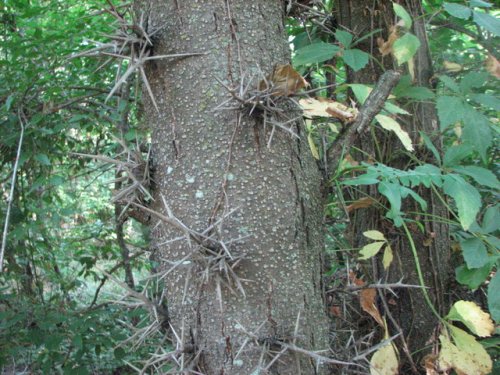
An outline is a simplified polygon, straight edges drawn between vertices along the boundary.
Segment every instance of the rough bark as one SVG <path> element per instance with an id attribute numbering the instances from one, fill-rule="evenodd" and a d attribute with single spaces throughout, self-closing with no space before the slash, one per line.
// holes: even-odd
<path id="1" fill-rule="evenodd" d="M 211 243 L 223 240 L 233 258 L 244 257 L 237 265 L 227 255 L 218 265 L 233 265 L 237 277 L 241 279 L 245 295 L 215 267 L 207 272 L 211 252 L 222 250 L 200 246 L 194 238 L 168 224 L 155 220 L 153 235 L 158 257 L 165 272 L 178 262 L 179 266 L 166 276 L 170 325 L 180 338 L 186 365 L 197 356 L 191 364 L 204 374 L 250 374 L 269 365 L 273 359 L 270 350 L 283 353 L 270 368 L 270 373 L 291 374 L 316 374 L 316 363 L 305 355 L 289 349 L 294 345 L 309 350 L 327 348 L 327 323 L 323 307 L 320 263 L 323 244 L 320 175 L 303 136 L 302 124 L 298 122 L 293 130 L 300 135 L 300 141 L 278 129 L 274 132 L 271 147 L 266 146 L 272 128 L 265 129 L 259 116 L 250 116 L 237 110 L 213 110 L 231 96 L 218 81 L 230 86 L 238 86 L 241 78 L 255 76 L 254 85 L 258 83 L 260 69 L 268 75 L 276 64 L 286 64 L 290 59 L 283 27 L 283 2 L 279 0 L 245 0 L 167 1 L 152 0 L 136 2 L 137 12 L 147 14 L 149 29 L 162 28 L 154 37 L 154 55 L 193 52 L 207 53 L 202 56 L 158 60 L 147 65 L 147 75 L 159 108 L 157 113 L 152 103 L 145 103 L 147 118 L 153 130 L 153 152 L 156 188 L 153 208 L 167 216 L 171 214 L 192 230 L 202 233 L 211 225 L 217 223 L 207 234 Z M 224 281 L 218 292 L 217 280 Z M 290 118 L 296 116 L 290 108 Z"/>
<path id="2" fill-rule="evenodd" d="M 414 289 L 397 291 L 397 298 L 393 298 L 394 304 L 378 305 L 382 312 L 390 315 L 395 319 L 388 319 L 392 335 L 402 330 L 405 343 L 400 340 L 404 374 L 417 370 L 419 360 L 426 352 L 422 351 L 415 355 L 413 361 L 409 359 L 409 353 L 425 348 L 438 322 L 423 298 L 421 291 Z M 419 284 L 414 257 L 404 231 L 392 226 L 379 209 L 372 207 L 356 211 L 352 218 L 350 230 L 353 247 L 359 247 L 366 244 L 366 239 L 361 235 L 366 230 L 377 229 L 383 232 L 390 239 L 395 255 L 395 261 L 386 273 L 379 262 L 374 262 L 369 272 L 373 281 L 384 280 L 388 282 L 395 282 L 403 278 L 405 283 Z M 424 222 L 424 232 L 416 225 L 408 225 L 417 247 L 420 264 L 423 271 L 425 283 L 438 309 L 445 308 L 444 298 L 445 286 L 449 276 L 449 248 L 447 227 L 433 220 L 429 223 Z M 382 57 L 377 47 L 376 38 L 381 35 L 386 41 L 389 27 L 395 23 L 391 1 L 360 1 L 338 0 L 339 24 L 360 37 L 380 27 L 381 32 L 366 40 L 357 47 L 371 54 L 382 63 L 385 69 L 404 69 L 395 65 L 389 56 Z M 364 133 L 356 146 L 365 153 L 358 156 L 365 160 L 368 154 L 372 159 L 397 168 L 407 168 L 411 161 L 402 153 L 399 141 L 392 136 L 378 132 Z M 432 72 L 432 68 L 423 20 L 416 18 L 422 15 L 420 1 L 407 1 L 403 6 L 413 14 L 415 20 L 412 32 L 418 36 L 422 44 L 415 58 L 415 85 L 428 86 Z M 437 121 L 434 105 L 419 103 L 406 108 L 413 115 L 405 119 L 404 128 L 417 144 L 420 131 L 436 135 Z M 357 72 L 349 71 L 348 76 L 350 82 L 373 84 L 383 72 L 381 66 L 372 62 L 369 66 Z M 430 191 L 422 190 L 418 192 L 429 204 L 429 214 L 445 217 L 445 211 Z M 418 211 L 419 207 L 410 202 L 406 202 L 405 210 Z M 371 187 L 363 193 L 372 196 L 378 196 L 375 188 Z M 420 148 L 418 156 L 425 160 L 425 151 Z M 356 199 L 360 197 L 353 196 L 349 199 Z M 359 327 L 361 336 L 363 328 Z"/>

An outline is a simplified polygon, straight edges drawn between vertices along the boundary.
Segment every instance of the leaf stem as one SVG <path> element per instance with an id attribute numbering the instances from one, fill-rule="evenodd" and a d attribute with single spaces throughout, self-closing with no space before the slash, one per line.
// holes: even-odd
<path id="1" fill-rule="evenodd" d="M 415 261 L 415 265 L 419 281 L 424 298 L 427 304 L 436 317 L 442 322 L 446 324 L 446 322 L 440 315 L 437 311 L 433 304 L 427 291 L 427 288 L 425 284 L 420 264 L 418 256 L 416 247 L 411 234 L 404 220 L 402 225 L 408 239 L 413 256 Z"/>

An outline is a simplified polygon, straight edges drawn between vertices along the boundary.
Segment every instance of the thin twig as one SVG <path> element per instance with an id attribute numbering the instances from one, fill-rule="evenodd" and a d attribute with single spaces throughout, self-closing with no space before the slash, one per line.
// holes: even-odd
<path id="1" fill-rule="evenodd" d="M 19 163 L 24 135 L 25 127 L 23 121 L 22 116 L 20 111 L 18 111 L 18 116 L 21 128 L 21 132 L 20 134 L 16 157 L 12 174 L 11 187 L 9 195 L 7 202 L 7 207 L 4 226 L 2 241 L 2 245 L 0 251 L 0 272 L 4 271 L 3 270 L 3 262 L 7 241 L 8 228 L 10 219 L 10 213 L 14 197 L 15 185 L 18 167 L 19 167 Z"/>

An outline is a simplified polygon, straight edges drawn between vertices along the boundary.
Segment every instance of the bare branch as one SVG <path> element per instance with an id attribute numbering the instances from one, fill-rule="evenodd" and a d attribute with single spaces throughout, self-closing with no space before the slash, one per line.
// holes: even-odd
<path id="1" fill-rule="evenodd" d="M 0 272 L 4 271 L 3 270 L 3 262 L 7 241 L 8 229 L 10 218 L 10 213 L 12 205 L 14 198 L 15 185 L 17 173 L 19 165 L 19 161 L 21 156 L 21 151 L 23 142 L 25 127 L 22 116 L 22 114 L 19 110 L 18 115 L 21 130 L 16 157 L 13 169 L 11 182 L 11 186 L 9 196 L 7 202 L 7 207 L 4 226 L 2 238 L 2 243 L 0 251 Z"/>
<path id="2" fill-rule="evenodd" d="M 335 171 L 340 159 L 341 155 L 353 145 L 359 134 L 363 132 L 368 126 L 376 115 L 381 111 L 391 91 L 399 80 L 400 76 L 399 72 L 388 70 L 381 77 L 361 108 L 354 123 L 342 134 L 336 139 L 335 143 L 328 151 L 328 171 Z"/>

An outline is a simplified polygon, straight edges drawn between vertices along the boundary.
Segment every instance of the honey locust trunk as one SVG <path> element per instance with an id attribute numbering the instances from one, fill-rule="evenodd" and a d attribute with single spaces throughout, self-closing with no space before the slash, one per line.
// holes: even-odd
<path id="1" fill-rule="evenodd" d="M 155 55 L 194 52 L 204 55 L 153 60 L 145 68 L 158 111 L 145 89 L 145 115 L 153 130 L 153 152 L 156 188 L 152 208 L 165 216 L 163 221 L 153 215 L 153 235 L 161 270 L 165 275 L 170 324 L 177 337 L 174 341 L 183 352 L 183 366 L 207 374 L 251 374 L 267 367 L 270 373 L 291 374 L 322 374 L 325 366 L 318 366 L 308 355 L 292 349 L 326 349 L 328 325 L 323 306 L 321 280 L 321 255 L 323 244 L 320 175 L 305 140 L 301 121 L 287 123 L 300 139 L 278 128 L 273 132 L 271 146 L 267 147 L 272 129 L 270 124 L 263 125 L 262 114 L 227 108 L 239 103 L 234 101 L 215 109 L 232 96 L 225 86 L 239 89 L 242 78 L 253 87 L 278 64 L 288 64 L 289 52 L 283 27 L 284 7 L 282 0 L 254 0 L 158 1 L 136 1 L 136 13 L 148 20 L 148 31 L 159 30 L 153 37 Z M 300 117 L 300 112 L 289 108 L 284 118 Z"/>

